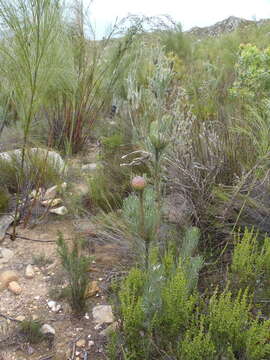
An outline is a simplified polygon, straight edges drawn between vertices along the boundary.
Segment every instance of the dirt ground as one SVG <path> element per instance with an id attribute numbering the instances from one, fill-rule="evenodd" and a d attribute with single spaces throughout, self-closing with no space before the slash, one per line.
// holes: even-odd
<path id="1" fill-rule="evenodd" d="M 97 281 L 99 290 L 96 294 L 90 297 L 87 306 L 87 310 L 80 319 L 72 314 L 71 309 L 66 300 L 57 300 L 57 304 L 61 304 L 61 310 L 57 312 L 52 312 L 48 306 L 48 301 L 53 300 L 55 289 L 66 286 L 67 282 L 57 251 L 55 242 L 44 242 L 48 240 L 56 240 L 58 231 L 62 232 L 65 239 L 71 242 L 78 228 L 71 220 L 53 220 L 45 224 L 39 225 L 33 229 L 24 229 L 21 225 L 17 229 L 17 234 L 28 239 L 45 241 L 40 242 L 17 238 L 14 242 L 7 236 L 1 246 L 12 250 L 14 254 L 7 264 L 0 268 L 0 272 L 7 270 L 15 270 L 19 275 L 19 284 L 22 288 L 22 293 L 16 296 L 7 289 L 0 293 L 0 324 L 6 321 L 7 329 L 7 335 L 0 334 L 0 360 L 21 360 L 78 359 L 91 360 L 106 359 L 105 349 L 106 337 L 101 335 L 102 328 L 97 328 L 92 316 L 92 308 L 97 305 L 104 304 L 110 304 L 109 287 L 112 278 L 124 274 L 129 260 L 127 250 L 118 244 L 106 243 L 99 242 L 98 239 L 93 239 L 91 249 L 86 250 L 94 256 L 89 273 L 89 281 Z M 55 330 L 55 337 L 52 343 L 45 341 L 36 345 L 26 343 L 17 335 L 18 322 L 12 321 L 20 316 L 37 319 L 44 323 L 51 325 Z M 28 264 L 32 264 L 36 275 L 31 279 L 25 278 L 25 269 Z M 34 260 L 40 256 L 50 260 L 49 264 L 41 264 Z M 85 345 L 81 347 L 76 346 L 76 341 L 85 339 Z M 84 228 L 88 221 L 84 219 Z M 8 317 L 12 320 L 7 320 L 3 317 Z"/>

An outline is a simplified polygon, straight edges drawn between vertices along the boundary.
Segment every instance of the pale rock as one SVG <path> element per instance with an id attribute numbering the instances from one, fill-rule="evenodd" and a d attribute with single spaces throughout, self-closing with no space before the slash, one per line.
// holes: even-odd
<path id="1" fill-rule="evenodd" d="M 55 185 L 54 186 L 46 190 L 45 194 L 43 198 L 45 200 L 50 200 L 55 198 L 57 194 L 58 187 L 59 186 Z"/>
<path id="2" fill-rule="evenodd" d="M 26 170 L 30 163 L 35 164 L 35 160 L 37 157 L 40 161 L 44 161 L 60 173 L 64 172 L 66 167 L 65 163 L 62 158 L 58 153 L 54 151 L 50 151 L 46 149 L 40 148 L 30 148 L 25 151 L 25 156 Z M 6 152 L 4 152 L 0 153 L 0 159 L 8 162 L 12 162 L 14 158 L 20 161 L 22 157 L 22 149 L 15 149 L 17 150 L 13 150 Z"/>
<path id="3" fill-rule="evenodd" d="M 48 301 L 48 306 L 53 312 L 57 312 L 61 310 L 61 305 L 56 302 L 51 300 L 52 301 Z"/>
<path id="4" fill-rule="evenodd" d="M 109 323 L 109 324 L 114 322 L 114 316 L 112 312 L 112 307 L 109 305 L 97 305 L 99 306 L 95 306 L 92 311 L 94 321 L 99 325 L 101 325 L 105 323 Z"/>
<path id="5" fill-rule="evenodd" d="M 15 281 L 11 281 L 8 286 L 8 289 L 13 293 L 16 295 L 20 295 L 22 293 L 22 289 L 19 284 Z"/>
<path id="6" fill-rule="evenodd" d="M 85 347 L 86 343 L 85 339 L 81 339 L 76 342 L 76 346 L 81 347 Z"/>
<path id="7" fill-rule="evenodd" d="M 62 216 L 67 214 L 68 212 L 67 208 L 64 206 L 61 207 L 53 209 L 50 210 L 50 213 L 53 213 L 58 215 L 62 215 Z"/>
<path id="8" fill-rule="evenodd" d="M 89 342 L 88 340 L 88 348 L 92 347 L 93 345 L 94 347 L 94 341 L 90 340 Z"/>
<path id="9" fill-rule="evenodd" d="M 95 163 L 88 163 L 90 164 L 86 164 L 82 166 L 82 171 L 85 172 L 92 172 L 96 170 L 97 168 L 97 164 Z"/>
<path id="10" fill-rule="evenodd" d="M 31 279 L 34 278 L 35 274 L 34 270 L 31 264 L 27 265 L 25 272 L 25 276 L 27 279 Z"/>
<path id="11" fill-rule="evenodd" d="M 100 335 L 103 336 L 107 336 L 112 332 L 116 330 L 118 326 L 118 322 L 116 321 L 115 321 L 106 328 L 100 332 Z"/>
<path id="12" fill-rule="evenodd" d="M 35 199 L 40 199 L 42 195 L 42 188 L 37 189 L 39 190 L 34 189 L 30 194 L 30 198 Z"/>
<path id="13" fill-rule="evenodd" d="M 41 329 L 41 333 L 45 335 L 55 335 L 55 330 L 52 326 L 48 324 L 43 324 L 45 325 L 42 325 Z"/>
<path id="14" fill-rule="evenodd" d="M 4 240 L 6 232 L 10 225 L 13 223 L 14 219 L 14 214 L 10 214 L 6 215 L 0 216 L 0 242 L 2 242 Z"/>
<path id="15" fill-rule="evenodd" d="M 7 287 L 10 282 L 14 281 L 18 281 L 19 278 L 17 273 L 15 271 L 11 270 L 6 270 L 0 274 L 0 283 L 2 283 L 4 287 Z"/>
<path id="16" fill-rule="evenodd" d="M 56 199 L 45 200 L 41 202 L 42 205 L 46 207 L 54 207 L 61 204 L 64 201 L 60 198 L 54 198 Z"/>
<path id="17" fill-rule="evenodd" d="M 21 322 L 25 320 L 25 316 L 21 315 L 20 315 L 16 317 L 16 320 Z"/>

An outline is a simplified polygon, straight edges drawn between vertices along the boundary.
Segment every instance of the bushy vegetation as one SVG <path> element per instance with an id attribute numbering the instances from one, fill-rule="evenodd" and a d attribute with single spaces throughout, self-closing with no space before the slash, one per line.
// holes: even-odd
<path id="1" fill-rule="evenodd" d="M 269 182 L 270 116 L 269 90 L 270 78 L 269 23 L 248 26 L 215 38 L 198 38 L 182 31 L 181 26 L 157 19 L 132 17 L 116 25 L 111 34 L 102 40 L 95 39 L 80 1 L 75 1 L 72 10 L 67 11 L 64 2 L 56 0 L 0 0 L 0 20 L 2 33 L 0 39 L 0 147 L 4 152 L 20 146 L 21 154 L 10 159 L 0 158 L 0 213 L 6 213 L 11 198 L 16 200 L 15 217 L 32 190 L 45 189 L 71 175 L 68 168 L 61 171 L 44 158 L 30 156 L 32 147 L 53 150 L 66 157 L 68 165 L 95 150 L 93 170 L 81 175 L 81 162 L 74 177 L 85 180 L 86 190 L 82 195 L 66 193 L 74 217 L 88 216 L 97 227 L 96 235 L 131 247 L 133 256 L 131 270 L 114 292 L 115 310 L 119 317 L 119 327 L 112 335 L 108 347 L 109 359 L 214 359 L 262 360 L 270 358 L 268 307 L 270 260 Z M 74 312 L 81 313 L 87 308 L 85 294 L 88 284 L 89 257 L 84 254 L 80 241 L 74 241 L 71 248 L 60 235 L 58 241 L 58 253 L 69 281 L 66 293 Z M 48 260 L 41 256 L 34 261 L 44 266 Z M 37 331 L 28 322 L 24 331 Z"/>

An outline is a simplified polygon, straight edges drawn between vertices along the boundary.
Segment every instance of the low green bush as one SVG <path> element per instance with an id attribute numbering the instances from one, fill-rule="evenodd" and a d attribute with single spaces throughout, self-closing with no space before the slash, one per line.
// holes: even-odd
<path id="1" fill-rule="evenodd" d="M 238 233 L 235 237 L 236 243 L 233 254 L 232 258 L 231 271 L 231 277 L 233 282 L 237 284 L 238 282 L 241 285 L 254 287 L 258 282 L 262 282 L 265 278 L 269 276 L 270 272 L 270 238 L 266 236 L 263 241 L 258 238 L 259 234 L 254 231 L 254 229 L 248 230 L 250 229 L 246 228 L 242 236 Z"/>
<path id="2" fill-rule="evenodd" d="M 147 272 L 134 267 L 123 282 L 119 295 L 119 313 L 121 320 L 121 326 L 112 337 L 108 348 L 109 359 L 115 359 L 116 353 L 119 359 L 159 359 L 162 354 L 167 354 L 168 358 L 180 360 L 220 360 L 221 358 L 242 360 L 247 359 L 251 360 L 268 359 L 270 355 L 269 330 L 270 320 L 263 321 L 252 313 L 252 297 L 248 294 L 248 289 L 240 290 L 235 294 L 226 287 L 220 294 L 217 289 L 210 297 L 200 297 L 195 288 L 191 289 L 188 284 L 189 272 L 185 269 L 181 257 L 176 262 L 172 252 L 167 252 L 162 261 L 158 261 L 157 255 L 151 257 L 151 262 Z"/>

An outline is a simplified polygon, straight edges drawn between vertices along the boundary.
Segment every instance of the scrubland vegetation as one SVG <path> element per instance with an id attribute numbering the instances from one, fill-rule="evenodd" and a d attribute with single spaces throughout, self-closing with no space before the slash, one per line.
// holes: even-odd
<path id="1" fill-rule="evenodd" d="M 133 256 L 128 275 L 111 286 L 111 300 L 119 321 L 117 329 L 110 334 L 106 352 L 108 360 L 175 359 L 179 360 L 222 359 L 244 359 L 255 360 L 270 359 L 269 281 L 270 269 L 269 170 L 270 132 L 270 72 L 269 23 L 250 25 L 219 37 L 199 39 L 181 31 L 181 26 L 151 18 L 152 30 L 148 31 L 150 19 L 131 18 L 115 27 L 110 35 L 102 40 L 94 39 L 79 0 L 68 11 L 59 0 L 0 0 L 1 37 L 0 42 L 0 151 L 22 148 L 22 157 L 0 162 L 0 212 L 8 212 L 10 199 L 16 199 L 15 211 L 19 212 L 22 203 L 29 207 L 27 196 L 31 191 L 79 178 L 81 174 L 69 169 L 70 160 L 92 151 L 90 145 L 98 143 L 97 166 L 95 173 L 87 178 L 88 192 L 81 197 L 68 197 L 71 217 L 87 216 L 95 224 L 102 239 L 128 244 Z M 69 302 L 77 315 L 84 309 L 89 258 L 80 254 L 81 243 L 75 241 L 71 251 L 59 234 L 58 251 L 69 279 Z M 68 165 L 60 174 L 43 159 L 29 159 L 28 148 L 39 147 L 59 152 Z M 31 205 L 24 222 L 26 227 Z M 24 331 L 32 324 L 24 323 Z"/>

